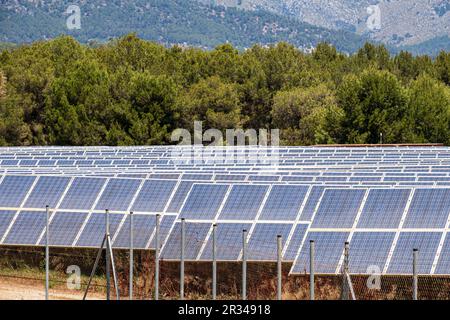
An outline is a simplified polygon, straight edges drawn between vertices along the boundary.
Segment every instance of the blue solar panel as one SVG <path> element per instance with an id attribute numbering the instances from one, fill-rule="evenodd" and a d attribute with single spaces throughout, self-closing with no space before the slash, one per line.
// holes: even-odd
<path id="1" fill-rule="evenodd" d="M 140 180 L 122 179 L 111 179 L 108 183 L 99 200 L 96 207 L 97 210 L 103 210 L 107 209 L 121 211 L 126 211 L 140 184 Z"/>
<path id="2" fill-rule="evenodd" d="M 12 244 L 31 245 L 35 245 L 46 224 L 46 212 L 37 212 L 21 211 L 18 215 L 6 238 L 2 244 Z"/>
<path id="3" fill-rule="evenodd" d="M 438 262 L 436 266 L 435 273 L 436 274 L 442 274 L 446 275 L 450 274 L 450 254 L 449 256 L 450 248 L 450 237 L 449 233 L 447 233 L 442 247 Z"/>
<path id="4" fill-rule="evenodd" d="M 216 240 L 217 238 L 216 247 L 216 256 L 217 260 L 228 261 L 232 261 L 238 259 L 242 249 L 243 243 L 243 229 L 249 231 L 251 224 L 239 223 L 222 223 L 217 225 L 216 234 Z M 201 257 L 202 260 L 212 260 L 212 237 L 210 237 L 204 250 Z"/>
<path id="5" fill-rule="evenodd" d="M 58 202 L 65 190 L 70 179 L 66 177 L 61 177 L 43 176 L 39 178 L 39 179 L 30 195 L 25 203 L 24 207 L 29 208 L 44 208 L 48 204 L 50 208 L 54 208 Z"/>
<path id="6" fill-rule="evenodd" d="M 60 205 L 59 209 L 79 209 L 86 210 L 90 209 L 93 205 L 100 191 L 106 180 L 107 179 L 101 178 L 90 178 L 79 177 L 75 178 L 65 196 L 64 199 Z"/>
<path id="7" fill-rule="evenodd" d="M 259 218 L 261 220 L 295 220 L 299 214 L 299 211 L 308 190 L 307 186 L 274 185 L 276 186 L 273 186 Z"/>
<path id="8" fill-rule="evenodd" d="M 220 220 L 253 220 L 256 216 L 269 186 L 253 185 L 234 185 L 231 190 L 224 207 L 219 217 Z"/>
<path id="9" fill-rule="evenodd" d="M 366 190 L 333 189 L 329 189 L 325 191 L 311 227 L 326 228 L 350 228 L 353 224 Z"/>
<path id="10" fill-rule="evenodd" d="M 311 221 L 311 219 L 313 215 L 317 205 L 326 187 L 322 186 L 312 186 L 310 193 L 304 208 L 301 214 L 301 220 L 304 221 Z"/>
<path id="11" fill-rule="evenodd" d="M 207 235 L 212 225 L 211 223 L 191 223 L 185 222 L 185 260 L 195 260 L 197 257 L 202 247 L 206 240 Z M 168 238 L 163 250 L 161 253 L 161 259 L 180 259 L 181 249 L 181 223 L 177 222 L 174 227 Z"/>
<path id="12" fill-rule="evenodd" d="M 106 224 L 105 217 L 105 213 L 92 213 L 83 230 L 76 244 L 77 246 L 84 247 L 98 247 L 100 246 L 105 234 Z M 112 240 L 119 224 L 124 216 L 123 214 L 109 214 L 110 228 L 110 236 Z"/>
<path id="13" fill-rule="evenodd" d="M 176 185 L 176 181 L 152 180 L 147 180 L 144 184 L 140 191 L 138 196 L 136 199 L 132 208 L 132 211 L 153 212 L 157 213 L 163 211 L 171 195 L 173 190 Z"/>
<path id="14" fill-rule="evenodd" d="M 228 189 L 228 185 L 212 185 L 210 184 L 206 185 L 198 184 L 194 184 L 192 189 L 181 212 L 181 217 L 188 219 L 207 219 L 211 220 L 215 218 L 216 215 Z"/>
<path id="15" fill-rule="evenodd" d="M 5 232 L 9 226 L 16 213 L 16 211 L 2 211 L 4 210 L 0 211 L 0 240 L 1 240 Z"/>
<path id="16" fill-rule="evenodd" d="M 280 235 L 282 236 L 282 249 L 283 249 L 293 225 L 291 224 L 277 224 L 257 223 L 252 233 L 248 242 L 248 254 L 247 256 L 248 260 L 261 261 L 277 261 L 277 236 Z"/>
<path id="17" fill-rule="evenodd" d="M 371 189 L 370 191 L 358 223 L 358 228 L 398 228 L 399 224 L 407 203 L 410 194 L 410 190 L 404 189 Z"/>
<path id="18" fill-rule="evenodd" d="M 283 258 L 286 261 L 294 261 L 295 258 L 298 252 L 306 233 L 308 228 L 308 224 L 298 224 L 295 228 L 295 229 L 289 242 L 288 246 L 285 250 L 285 252 Z"/>
<path id="19" fill-rule="evenodd" d="M 382 272 L 395 236 L 395 232 L 356 232 L 351 239 L 349 250 L 349 267 L 350 273 L 365 274 L 368 272 L 368 267 L 376 266 L 380 272 Z"/>
<path id="20" fill-rule="evenodd" d="M 344 250 L 344 245 L 348 237 L 349 233 L 341 232 L 309 232 L 299 255 L 292 268 L 291 272 L 296 274 L 309 272 L 310 256 L 309 254 L 310 250 L 310 240 L 315 240 L 315 271 L 319 274 L 334 274 Z"/>
<path id="21" fill-rule="evenodd" d="M 173 197 L 167 209 L 167 212 L 172 213 L 178 213 L 180 210 L 186 198 L 186 197 L 194 183 L 191 181 L 181 181 L 176 191 L 175 192 Z"/>
<path id="22" fill-rule="evenodd" d="M 415 193 L 403 226 L 405 228 L 444 228 L 450 212 L 450 189 L 417 189 Z"/>
<path id="23" fill-rule="evenodd" d="M 398 240 L 392 257 L 387 272 L 391 274 L 412 274 L 413 268 L 413 249 L 419 249 L 418 270 L 419 274 L 429 274 L 438 248 L 442 233 L 434 232 L 402 232 Z"/>
<path id="24" fill-rule="evenodd" d="M 156 221 L 156 215 L 148 215 L 134 214 L 133 219 L 133 247 L 136 248 L 145 249 L 155 229 Z M 130 244 L 130 215 L 127 215 L 125 221 L 120 230 L 115 237 L 113 244 L 114 247 L 129 248 Z"/>
<path id="25" fill-rule="evenodd" d="M 23 201 L 34 181 L 36 177 L 30 176 L 5 176 L 2 181 L 0 185 L 0 206 L 5 207 L 19 207 Z"/>
<path id="26" fill-rule="evenodd" d="M 67 212 L 56 212 L 51 221 L 49 226 L 50 230 L 49 235 L 49 241 L 50 245 L 59 246 L 71 246 L 73 243 L 87 216 L 87 213 Z M 46 237 L 46 231 L 40 242 L 41 245 L 45 245 Z M 45 225 L 44 228 L 45 231 Z"/>

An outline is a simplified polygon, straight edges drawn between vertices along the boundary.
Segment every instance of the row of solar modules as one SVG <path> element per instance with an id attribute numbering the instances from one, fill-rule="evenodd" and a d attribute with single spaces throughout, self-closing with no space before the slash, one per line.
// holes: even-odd
<path id="1" fill-rule="evenodd" d="M 178 213 L 185 198 L 195 181 L 191 180 L 134 179 L 118 178 L 45 176 L 7 176 L 1 176 L 0 185 L 0 208 L 30 208 L 41 209 L 48 205 L 52 208 L 60 208 L 66 210 L 103 210 L 107 208 L 115 211 L 122 212 L 132 211 L 146 213 L 159 213 L 163 212 Z M 347 184 L 332 183 L 315 185 L 310 183 L 300 184 L 275 184 L 270 181 L 266 183 L 257 182 L 253 183 L 223 183 L 219 182 L 212 184 L 206 181 L 202 184 L 209 188 L 206 193 L 211 197 L 214 193 L 209 192 L 216 187 L 221 188 L 234 184 L 244 191 L 248 189 L 257 188 L 264 190 L 272 189 L 277 190 L 290 190 L 290 188 L 296 192 L 311 186 L 311 190 L 322 190 L 328 187 L 350 187 L 354 188 L 375 187 L 382 188 L 386 186 L 373 184 L 366 185 L 356 185 L 352 182 Z M 219 199 L 226 194 L 222 192 L 216 195 Z M 434 189 L 441 189 L 437 185 Z M 390 192 L 397 191 L 390 188 Z M 280 191 L 280 197 L 284 195 Z M 171 200 L 166 209 L 169 199 Z"/>
<path id="2" fill-rule="evenodd" d="M 448 229 L 449 189 L 332 189 L 294 185 L 258 185 L 196 184 L 172 181 L 111 179 L 107 182 L 103 179 L 76 178 L 69 182 L 63 177 L 41 177 L 35 180 L 30 177 L 6 177 L 0 185 L 0 204 L 3 208 L 1 216 L 2 244 L 41 244 L 45 221 L 43 207 L 46 203 L 57 210 L 52 220 L 53 237 L 65 237 L 64 240 L 55 240 L 54 245 L 97 246 L 104 230 L 104 218 L 101 212 L 106 206 L 115 212 L 131 210 L 164 213 L 163 228 L 168 235 L 172 224 L 177 218 L 177 214 L 167 214 L 167 212 L 181 212 L 179 216 L 188 219 L 190 225 L 209 231 L 212 222 L 219 222 L 219 244 L 226 252 L 240 250 L 239 246 L 229 242 L 237 241 L 236 233 L 247 227 L 253 235 L 259 224 L 268 230 L 260 234 L 267 237 L 258 243 L 260 254 L 256 254 L 257 250 L 251 250 L 263 260 L 273 260 L 272 250 L 264 250 L 265 246 L 272 246 L 270 239 L 284 233 L 286 241 L 284 259 L 293 261 L 297 248 L 303 248 L 299 242 L 309 227 L 308 237 L 314 236 L 321 240 L 322 251 L 341 250 L 335 241 L 327 241 L 328 237 L 348 238 L 352 235 L 369 233 L 373 236 L 379 234 L 383 237 L 389 235 L 399 240 L 408 235 L 440 237 L 439 248 L 445 245 L 443 238 Z M 135 215 L 143 220 L 137 224 L 145 229 L 137 233 L 142 238 L 138 243 L 151 247 L 150 240 L 154 224 L 154 216 Z M 189 246 L 193 253 L 190 257 L 204 258 L 195 249 L 204 250 L 208 239 L 198 231 L 193 231 L 195 245 Z M 339 261 L 330 263 L 332 255 L 328 254 L 318 259 L 319 272 L 327 273 L 339 267 Z M 177 252 L 177 223 L 165 246 L 164 252 Z M 112 220 L 117 226 L 126 224 L 126 215 L 114 214 Z M 293 272 L 299 272 L 304 259 L 301 252 L 293 268 Z M 113 238 L 116 246 L 121 246 L 119 239 L 127 239 L 126 235 L 119 235 L 126 227 Z M 221 259 L 238 259 L 239 255 L 225 253 Z M 428 241 L 414 244 L 420 248 L 428 245 Z M 382 247 L 377 252 L 374 248 L 369 254 L 381 255 Z M 179 257 L 164 253 L 167 259 Z M 409 264 L 405 262 L 404 267 L 408 268 Z"/>

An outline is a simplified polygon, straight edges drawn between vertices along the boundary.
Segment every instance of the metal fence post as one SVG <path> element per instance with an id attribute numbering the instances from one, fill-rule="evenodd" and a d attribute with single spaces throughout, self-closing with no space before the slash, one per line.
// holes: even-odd
<path id="1" fill-rule="evenodd" d="M 45 250 L 45 300 L 49 300 L 49 207 L 47 204 L 46 209 L 46 231 Z"/>
<path id="2" fill-rule="evenodd" d="M 213 223 L 212 236 L 212 256 L 213 260 L 212 271 L 212 299 L 216 301 L 217 295 L 217 270 L 216 251 L 216 229 L 217 225 Z"/>
<path id="3" fill-rule="evenodd" d="M 418 270 L 417 266 L 418 260 L 418 249 L 413 249 L 413 300 L 418 300 Z"/>
<path id="4" fill-rule="evenodd" d="M 314 277 L 315 277 L 314 273 L 314 269 L 315 259 L 314 261 L 315 255 L 315 245 L 314 240 L 310 240 L 310 300 L 315 300 L 315 281 Z"/>
<path id="5" fill-rule="evenodd" d="M 134 233 L 133 212 L 130 212 L 130 225 L 129 223 L 130 231 L 129 229 L 130 235 L 130 247 L 129 260 L 130 258 L 129 265 L 129 299 L 133 301 L 133 286 L 134 266 Z"/>
<path id="6" fill-rule="evenodd" d="M 278 234 L 277 239 L 277 276 L 278 274 L 277 281 L 277 298 L 278 300 L 282 300 L 282 236 Z"/>
<path id="7" fill-rule="evenodd" d="M 344 255 L 342 280 L 342 286 L 341 299 L 344 300 L 348 300 L 349 298 L 349 286 L 347 277 L 348 271 L 348 259 L 349 247 L 349 243 L 345 241 L 344 251 Z"/>
<path id="8" fill-rule="evenodd" d="M 106 298 L 108 300 L 110 300 L 110 256 L 109 245 L 110 247 L 109 238 L 109 211 L 107 208 L 105 211 L 105 226 L 106 246 L 106 251 L 105 255 L 106 259 Z"/>
<path id="9" fill-rule="evenodd" d="M 181 254 L 180 261 L 180 300 L 184 300 L 184 284 L 185 272 L 184 268 L 185 260 L 184 262 L 185 256 L 185 228 L 185 220 L 183 217 L 181 220 L 181 249 L 180 256 Z"/>
<path id="10" fill-rule="evenodd" d="M 160 247 L 159 238 L 160 218 L 160 214 L 157 214 L 156 217 L 155 238 L 155 300 L 159 300 L 159 251 Z"/>
<path id="11" fill-rule="evenodd" d="M 247 230 L 243 229 L 243 235 L 242 262 L 242 300 L 246 300 L 247 298 L 247 294 L 246 290 L 247 285 L 246 280 L 247 282 L 247 259 L 246 255 L 247 239 Z"/>

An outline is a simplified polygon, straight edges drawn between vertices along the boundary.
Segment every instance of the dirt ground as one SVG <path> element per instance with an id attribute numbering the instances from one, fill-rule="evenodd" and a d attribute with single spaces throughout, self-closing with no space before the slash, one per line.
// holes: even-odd
<path id="1" fill-rule="evenodd" d="M 23 280 L 17 279 L 8 279 L 0 278 L 0 300 L 45 300 L 45 294 L 43 284 L 33 283 L 27 283 Z M 74 290 L 62 289 L 50 289 L 50 300 L 81 300 L 83 296 L 83 292 Z M 93 300 L 100 300 L 104 299 L 104 296 L 97 293 L 88 293 L 88 299 Z"/>

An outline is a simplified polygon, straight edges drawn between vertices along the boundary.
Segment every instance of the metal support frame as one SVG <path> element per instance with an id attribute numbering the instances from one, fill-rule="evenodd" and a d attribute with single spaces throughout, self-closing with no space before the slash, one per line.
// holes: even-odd
<path id="1" fill-rule="evenodd" d="M 158 213 L 156 216 L 155 237 L 155 300 L 159 300 L 159 272 L 160 264 L 159 266 L 160 242 L 159 236 L 160 230 L 160 216 Z"/>
<path id="2" fill-rule="evenodd" d="M 247 298 L 247 251 L 247 230 L 243 230 L 242 257 L 242 300 L 246 300 Z"/>
<path id="3" fill-rule="evenodd" d="M 314 272 L 315 264 L 315 244 L 314 240 L 310 240 L 310 300 L 315 300 L 315 276 Z"/>
<path id="4" fill-rule="evenodd" d="M 215 300 L 217 299 L 217 271 L 216 242 L 216 231 L 217 225 L 213 223 L 212 232 L 212 256 L 213 260 L 212 265 L 212 299 Z"/>
<path id="5" fill-rule="evenodd" d="M 278 234 L 277 239 L 277 300 L 282 300 L 282 236 Z"/>
<path id="6" fill-rule="evenodd" d="M 134 267 L 134 229 L 133 212 L 130 212 L 129 225 L 130 231 L 129 229 L 130 237 L 130 246 L 129 251 L 130 249 L 129 256 L 129 300 L 133 300 L 133 287 Z"/>
<path id="7" fill-rule="evenodd" d="M 49 207 L 47 204 L 46 209 L 46 230 L 45 251 L 45 300 L 49 300 L 49 244 L 50 246 L 49 239 L 49 224 L 50 216 Z"/>
<path id="8" fill-rule="evenodd" d="M 418 257 L 418 249 L 413 249 L 413 300 L 418 300 Z"/>
<path id="9" fill-rule="evenodd" d="M 180 300 L 184 300 L 184 289 L 185 269 L 185 220 L 183 217 L 181 220 L 181 236 L 180 257 Z"/>
<path id="10" fill-rule="evenodd" d="M 111 243 L 109 223 L 109 211 L 107 208 L 105 211 L 105 224 L 106 222 L 105 230 L 105 234 L 100 247 L 99 248 L 95 262 L 83 297 L 83 300 L 85 300 L 91 284 L 99 263 L 102 253 L 103 249 L 105 249 L 106 262 L 106 299 L 110 301 L 110 285 L 111 283 L 110 278 L 110 274 L 112 270 L 113 276 L 114 285 L 115 287 L 116 299 L 120 301 L 120 295 L 116 271 L 115 266 L 114 257 Z"/>

